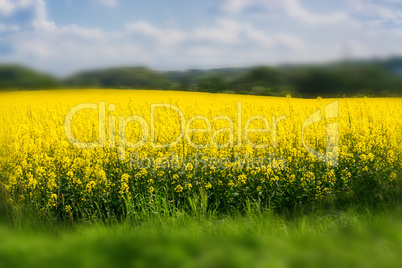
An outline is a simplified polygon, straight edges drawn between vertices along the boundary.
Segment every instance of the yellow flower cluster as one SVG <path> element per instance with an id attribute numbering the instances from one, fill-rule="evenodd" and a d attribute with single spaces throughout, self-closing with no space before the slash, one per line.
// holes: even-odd
<path id="1" fill-rule="evenodd" d="M 300 99 L 176 92 L 138 91 L 83 91 L 4 93 L 0 100 L 0 181 L 10 207 L 26 207 L 60 216 L 62 210 L 76 218 L 93 213 L 121 214 L 124 209 L 127 195 L 150 200 L 160 193 L 168 195 L 168 199 L 183 204 L 191 196 L 202 191 L 208 193 L 210 205 L 224 208 L 237 207 L 246 199 L 255 199 L 278 208 L 347 197 L 360 198 L 391 189 L 401 177 L 402 127 L 402 101 L 398 99 L 340 99 L 336 117 L 328 117 L 327 106 L 337 100 L 326 99 L 306 100 Z M 76 112 L 71 119 L 70 125 L 66 126 L 68 115 L 74 106 L 92 101 L 92 106 Z M 315 114 L 319 119 L 308 125 L 308 118 Z M 336 146 L 336 150 L 328 150 L 330 144 Z M 334 166 L 335 153 L 338 161 Z"/>

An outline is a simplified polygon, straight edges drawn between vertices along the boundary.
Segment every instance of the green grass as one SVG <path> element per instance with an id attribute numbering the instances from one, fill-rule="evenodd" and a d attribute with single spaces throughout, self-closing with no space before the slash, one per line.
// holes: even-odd
<path id="1" fill-rule="evenodd" d="M 190 206 L 181 208 L 163 198 L 156 198 L 151 204 L 144 199 L 127 201 L 123 219 L 113 216 L 104 219 L 93 214 L 91 218 L 59 220 L 59 218 L 45 217 L 38 218 L 36 213 L 25 212 L 18 216 L 9 213 L 6 207 L 0 203 L 0 241 L 0 267 L 182 267 L 402 267 L 402 204 L 399 193 L 391 202 L 379 203 L 375 206 L 359 205 L 348 205 L 341 208 L 331 207 L 312 207 L 304 209 L 276 211 L 263 207 L 257 202 L 246 201 L 242 210 L 222 213 L 210 208 L 207 196 L 201 193 L 188 201 Z"/>
<path id="2" fill-rule="evenodd" d="M 0 227 L 0 267 L 108 267 L 112 266 L 133 267 L 304 267 L 402 267 L 402 208 L 364 209 L 351 208 L 340 211 L 330 210 L 278 214 L 250 205 L 245 213 L 235 213 L 225 216 L 195 208 L 196 213 L 190 214 L 178 210 L 165 214 L 154 211 L 144 211 L 120 221 L 83 221 L 71 223 L 65 222 L 58 225 L 44 221 L 25 221 L 11 227 Z"/>

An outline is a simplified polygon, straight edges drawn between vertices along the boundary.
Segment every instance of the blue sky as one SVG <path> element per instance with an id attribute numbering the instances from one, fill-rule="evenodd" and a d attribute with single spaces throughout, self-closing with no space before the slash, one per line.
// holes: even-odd
<path id="1" fill-rule="evenodd" d="M 189 0 L 150 0 L 146 1 L 132 0 L 0 0 L 0 62 L 22 63 L 61 76 L 67 75 L 80 70 L 118 66 L 129 66 L 144 65 L 161 70 L 181 70 L 191 68 L 239 67 L 260 64 L 273 65 L 283 63 L 318 62 L 332 61 L 343 57 L 356 58 L 384 57 L 402 54 L 402 0 L 340 0 L 336 1 L 322 0 L 208 0 L 201 1 Z"/>

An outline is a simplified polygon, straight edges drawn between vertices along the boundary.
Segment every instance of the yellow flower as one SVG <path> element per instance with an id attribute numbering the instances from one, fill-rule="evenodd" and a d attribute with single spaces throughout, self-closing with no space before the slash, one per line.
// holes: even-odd
<path id="1" fill-rule="evenodd" d="M 390 176 L 390 180 L 393 181 L 395 181 L 397 178 L 397 174 L 394 172 L 392 172 Z"/>
<path id="2" fill-rule="evenodd" d="M 65 211 L 68 213 L 72 211 L 72 207 L 70 205 L 66 205 L 65 207 Z"/>
<path id="3" fill-rule="evenodd" d="M 369 167 L 367 166 L 366 166 L 362 169 L 365 171 L 369 171 Z"/>
<path id="4" fill-rule="evenodd" d="M 244 183 L 242 184 L 246 184 L 247 178 L 247 176 L 245 175 L 240 175 L 238 178 L 239 182 Z"/>
<path id="5" fill-rule="evenodd" d="M 175 189 L 176 192 L 181 193 L 183 191 L 183 187 L 181 185 L 177 185 Z"/>
<path id="6" fill-rule="evenodd" d="M 49 205 L 54 207 L 56 206 L 58 197 L 57 194 L 52 193 L 49 200 Z"/>
<path id="7" fill-rule="evenodd" d="M 23 98 L 22 103 L 41 103 L 40 98 L 54 98 L 46 93 L 12 96 L 0 99 L 0 192 L 4 191 L 9 206 L 23 210 L 26 203 L 43 210 L 59 206 L 64 211 L 73 211 L 70 205 L 90 218 L 93 213 L 94 202 L 98 201 L 107 206 L 132 198 L 130 192 L 154 196 L 155 190 L 167 188 L 170 192 L 180 193 L 201 187 L 217 195 L 218 187 L 223 200 L 230 200 L 229 195 L 234 195 L 234 202 L 240 202 L 249 188 L 255 192 L 285 193 L 290 188 L 297 187 L 293 201 L 305 194 L 306 198 L 320 200 L 331 194 L 354 196 L 352 185 L 357 194 L 359 187 L 357 177 L 366 177 L 366 172 L 378 179 L 378 191 L 394 188 L 392 183 L 399 179 L 401 167 L 400 159 L 401 145 L 402 106 L 399 99 L 339 99 L 339 106 L 343 112 L 331 123 L 339 122 L 339 162 L 342 168 L 333 168 L 308 154 L 301 142 L 300 128 L 313 111 L 320 109 L 325 115 L 327 99 L 307 100 L 242 96 L 215 96 L 213 104 L 208 94 L 191 93 L 187 94 L 175 93 L 169 94 L 169 99 L 161 99 L 163 94 L 155 94 L 151 92 L 114 92 L 113 97 L 107 100 L 106 108 L 112 100 L 117 104 L 119 115 L 127 118 L 135 114 L 149 122 L 149 103 L 165 103 L 177 106 L 188 120 L 196 116 L 201 119 L 192 121 L 189 129 L 205 131 L 193 131 L 174 146 L 162 149 L 154 148 L 149 138 L 141 148 L 119 148 L 119 117 L 115 118 L 115 138 L 110 136 L 109 114 L 108 107 L 106 113 L 106 148 L 79 149 L 67 141 L 62 124 L 69 110 L 84 98 L 96 99 L 99 93 L 83 92 L 70 92 L 57 100 L 62 103 L 55 105 L 13 105 Z M 175 110 L 158 108 L 155 115 L 155 144 L 168 144 L 177 139 L 182 123 Z M 71 129 L 77 141 L 91 143 L 99 133 L 99 112 L 83 111 L 74 116 Z M 319 152 L 324 154 L 327 143 L 335 143 L 335 136 L 327 140 L 326 124 L 331 122 L 324 119 L 307 127 L 303 135 L 304 142 Z M 243 102 L 241 123 L 245 128 L 247 120 L 256 115 L 266 118 L 269 122 L 250 120 L 248 130 L 268 128 L 271 132 L 263 134 L 253 131 L 246 133 L 236 125 L 239 102 Z M 130 124 L 127 128 L 127 141 L 134 142 L 143 134 L 141 128 Z M 161 167 L 157 166 L 155 160 L 147 169 L 140 165 L 131 166 L 129 160 L 151 159 L 161 158 Z M 276 146 L 257 149 L 242 141 L 247 133 L 247 140 L 256 145 L 267 144 Z M 208 145 L 204 148 L 193 148 L 191 144 Z M 277 141 L 273 139 L 275 120 L 279 124 L 275 129 Z M 280 115 L 285 115 L 285 120 L 272 119 Z M 126 159 L 122 161 L 120 151 L 125 151 Z M 139 159 L 127 159 L 137 153 Z M 134 103 L 128 99 L 133 93 L 135 98 Z M 122 198 L 114 201 L 115 193 Z M 329 152 L 327 160 L 335 155 Z M 217 149 L 213 144 L 223 146 Z M 256 158 L 267 159 L 262 162 Z M 225 159 L 229 161 L 214 161 Z"/>
<path id="8" fill-rule="evenodd" d="M 119 193 L 123 196 L 129 193 L 129 182 L 130 176 L 127 174 L 123 174 L 121 178 L 121 184 Z"/>
<path id="9" fill-rule="evenodd" d="M 87 183 L 86 187 L 86 191 L 89 193 L 91 193 L 94 188 L 95 188 L 96 184 L 96 182 L 94 181 L 89 181 L 91 182 Z"/>

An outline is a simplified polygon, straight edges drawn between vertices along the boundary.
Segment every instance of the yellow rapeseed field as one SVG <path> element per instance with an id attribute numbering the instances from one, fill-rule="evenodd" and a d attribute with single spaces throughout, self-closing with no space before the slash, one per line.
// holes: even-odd
<path id="1" fill-rule="evenodd" d="M 192 208 L 194 197 L 201 195 L 207 198 L 209 208 L 225 212 L 240 209 L 248 202 L 254 202 L 274 209 L 291 208 L 300 206 L 354 202 L 375 202 L 386 199 L 395 189 L 401 174 L 402 130 L 402 101 L 398 99 L 302 99 L 180 92 L 157 91 L 77 90 L 2 93 L 0 97 L 0 177 L 1 189 L 6 198 L 10 213 L 22 217 L 26 211 L 57 218 L 120 217 L 129 212 L 152 207 L 163 198 L 167 207 Z"/>

